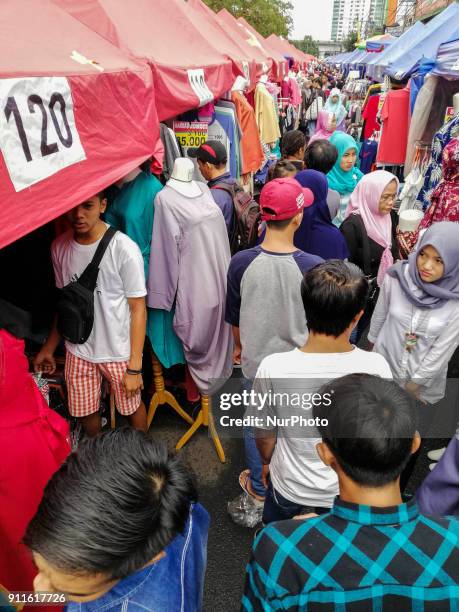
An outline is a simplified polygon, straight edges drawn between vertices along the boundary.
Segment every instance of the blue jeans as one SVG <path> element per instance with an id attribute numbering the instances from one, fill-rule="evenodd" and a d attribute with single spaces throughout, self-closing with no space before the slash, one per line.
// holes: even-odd
<path id="1" fill-rule="evenodd" d="M 253 492 L 262 497 L 265 497 L 266 491 L 261 479 L 263 465 L 260 454 L 256 445 L 254 429 L 250 427 L 244 427 L 244 437 L 245 455 L 247 467 L 250 469 L 250 479 Z"/>
<path id="2" fill-rule="evenodd" d="M 269 480 L 265 501 L 262 520 L 265 525 L 275 521 L 291 519 L 295 516 L 302 514 L 314 513 L 319 514 L 325 514 L 329 512 L 331 508 L 305 506 L 291 501 L 282 496 L 279 492 L 274 489 L 270 479 Z"/>

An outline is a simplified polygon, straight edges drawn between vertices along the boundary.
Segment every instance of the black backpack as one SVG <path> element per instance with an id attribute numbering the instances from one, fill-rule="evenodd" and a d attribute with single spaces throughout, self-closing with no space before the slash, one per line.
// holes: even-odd
<path id="1" fill-rule="evenodd" d="M 77 280 L 70 283 L 60 290 L 59 298 L 57 304 L 57 330 L 65 340 L 75 344 L 84 344 L 90 336 L 94 321 L 94 291 L 96 287 L 100 262 L 111 240 L 117 231 L 115 228 L 109 227 L 103 236 L 91 261 Z"/>
<path id="2" fill-rule="evenodd" d="M 231 195 L 233 203 L 233 229 L 229 240 L 230 244 L 231 256 L 242 250 L 250 248 L 256 245 L 258 238 L 258 231 L 261 219 L 261 214 L 259 205 L 253 198 L 251 194 L 247 192 L 237 183 L 227 183 L 221 182 L 211 188 L 225 191 Z"/>

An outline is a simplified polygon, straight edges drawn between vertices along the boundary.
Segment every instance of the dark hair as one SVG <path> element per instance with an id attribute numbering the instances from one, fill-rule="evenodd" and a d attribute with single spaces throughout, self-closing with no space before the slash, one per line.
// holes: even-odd
<path id="1" fill-rule="evenodd" d="M 299 130 L 294 130 L 285 133 L 282 139 L 281 148 L 283 158 L 295 155 L 303 147 L 305 147 L 306 143 L 305 137 L 303 133 Z"/>
<path id="2" fill-rule="evenodd" d="M 297 174 L 298 170 L 294 164 L 287 160 L 280 160 L 271 166 L 268 171 L 268 182 L 275 179 L 288 177 L 292 173 Z"/>
<path id="3" fill-rule="evenodd" d="M 319 419 L 318 427 L 323 440 L 333 453 L 338 463 L 346 475 L 359 485 L 373 487 L 381 487 L 396 480 L 407 464 L 411 455 L 412 442 L 416 431 L 416 415 L 415 404 L 406 391 L 394 382 L 367 374 L 351 374 L 329 382 L 320 390 L 321 394 L 330 394 L 331 404 L 314 406 L 314 417 Z"/>
<path id="4" fill-rule="evenodd" d="M 320 85 L 322 88 L 322 82 L 320 77 L 315 77 L 312 81 L 313 85 L 314 83 Z"/>
<path id="5" fill-rule="evenodd" d="M 317 139 L 310 144 L 305 151 L 304 161 L 307 169 L 314 170 L 321 172 L 324 174 L 328 174 L 335 164 L 338 158 L 338 151 L 335 145 L 334 145 L 325 139 Z"/>
<path id="6" fill-rule="evenodd" d="M 282 230 L 289 226 L 289 225 L 294 217 L 290 217 L 292 218 L 281 220 L 267 220 L 266 223 L 267 228 L 272 229 L 278 230 Z"/>
<path id="7" fill-rule="evenodd" d="M 142 432 L 131 428 L 122 428 L 85 440 L 53 476 L 47 485 L 37 512 L 28 526 L 24 541 L 31 550 L 38 553 L 57 568 L 70 573 L 104 573 L 111 579 L 121 579 L 140 569 L 163 550 L 184 528 L 189 515 L 190 503 L 197 499 L 192 477 L 175 455 L 170 455 L 165 447 Z"/>
<path id="8" fill-rule="evenodd" d="M 315 266 L 305 274 L 301 286 L 301 293 L 306 316 L 308 329 L 314 332 L 336 337 L 342 334 L 349 326 L 354 317 L 365 308 L 368 291 L 368 282 L 363 273 L 355 264 L 336 259 L 331 259 Z"/>

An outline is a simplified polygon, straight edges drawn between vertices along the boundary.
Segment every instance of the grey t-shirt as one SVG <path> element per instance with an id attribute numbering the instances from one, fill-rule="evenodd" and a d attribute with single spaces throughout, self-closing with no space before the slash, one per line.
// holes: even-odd
<path id="1" fill-rule="evenodd" d="M 306 319 L 300 291 L 301 283 L 304 273 L 323 261 L 320 257 L 298 250 L 291 253 L 274 253 L 266 251 L 260 245 L 237 253 L 232 259 L 228 273 L 225 321 L 240 328 L 242 351 L 241 362 L 243 373 L 246 378 L 253 379 L 261 362 L 267 355 L 288 351 L 303 345 L 307 337 Z"/>

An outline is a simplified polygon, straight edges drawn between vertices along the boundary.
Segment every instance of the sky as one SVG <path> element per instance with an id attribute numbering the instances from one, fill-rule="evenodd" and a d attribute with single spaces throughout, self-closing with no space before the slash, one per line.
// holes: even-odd
<path id="1" fill-rule="evenodd" d="M 293 16 L 294 28 L 290 36 L 294 39 L 301 39 L 307 34 L 311 35 L 315 40 L 330 40 L 331 34 L 332 11 L 333 7 L 333 0 L 291 0 L 294 7 Z"/>

